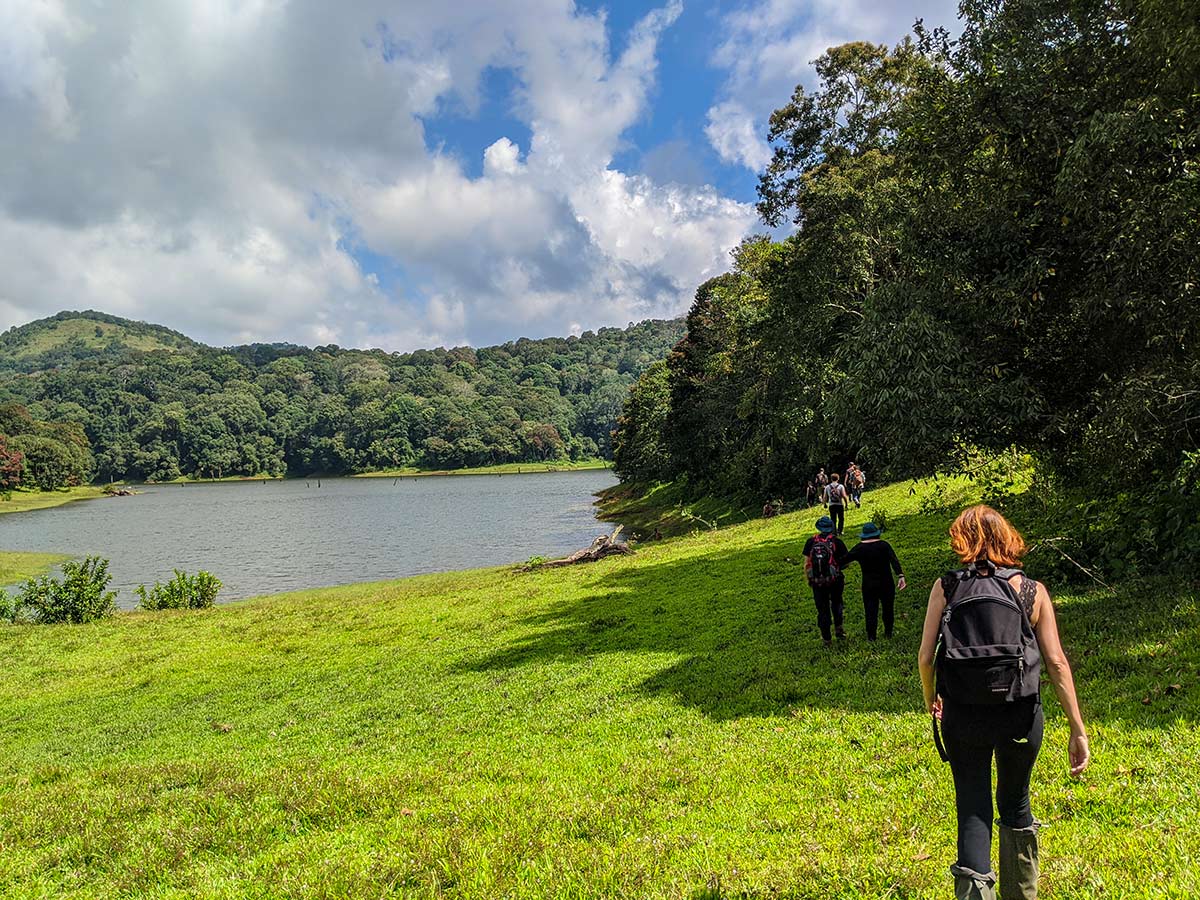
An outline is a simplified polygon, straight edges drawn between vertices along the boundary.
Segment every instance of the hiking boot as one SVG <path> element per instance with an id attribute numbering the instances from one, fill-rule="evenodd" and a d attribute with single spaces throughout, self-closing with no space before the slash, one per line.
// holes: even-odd
<path id="1" fill-rule="evenodd" d="M 1003 900 L 1036 900 L 1039 871 L 1039 850 L 1037 833 L 1041 823 L 1035 823 L 1029 827 L 1017 829 L 999 825 L 999 853 L 1000 895 Z"/>
<path id="2" fill-rule="evenodd" d="M 954 877 L 955 900 L 996 900 L 995 884 L 996 878 L 992 872 L 982 874 L 968 868 L 952 865 L 949 870 Z"/>

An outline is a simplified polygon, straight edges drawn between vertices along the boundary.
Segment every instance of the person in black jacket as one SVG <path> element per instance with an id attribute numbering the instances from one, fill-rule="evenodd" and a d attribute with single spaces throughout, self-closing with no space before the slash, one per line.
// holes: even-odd
<path id="1" fill-rule="evenodd" d="M 862 572 L 862 591 L 868 640 L 876 640 L 878 616 L 882 606 L 884 633 L 885 638 L 892 638 L 894 622 L 894 604 L 897 587 L 902 591 L 906 586 L 905 577 L 895 551 L 887 541 L 881 539 L 879 528 L 871 521 L 863 526 L 858 544 L 846 554 L 845 565 L 858 561 Z M 893 582 L 892 572 L 898 576 L 898 585 Z"/>

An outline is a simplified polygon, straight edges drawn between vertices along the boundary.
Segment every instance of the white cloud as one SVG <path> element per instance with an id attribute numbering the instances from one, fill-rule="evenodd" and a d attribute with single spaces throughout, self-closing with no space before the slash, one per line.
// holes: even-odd
<path id="1" fill-rule="evenodd" d="M 760 134 L 760 125 L 753 113 L 741 103 L 735 100 L 727 100 L 708 109 L 705 134 L 722 159 L 739 164 L 754 171 L 760 171 L 769 163 L 771 156 L 770 147 Z"/>
<path id="2" fill-rule="evenodd" d="M 354 4 L 289 4 L 276 0 L 151 0 L 108 5 L 42 2 L 0 1 L 0 328 L 65 308 L 92 307 L 163 323 L 210 341 L 289 340 L 398 348 L 556 333 L 683 311 L 699 281 L 726 266 L 727 252 L 754 223 L 753 210 L 706 189 L 628 176 L 612 168 L 623 134 L 645 114 L 656 76 L 658 40 L 682 12 L 678 0 L 650 12 L 622 39 L 623 51 L 614 57 L 604 17 L 577 10 L 571 0 L 504 0 L 459 5 L 437 0 L 363 0 Z M 478 108 L 480 80 L 489 68 L 512 69 L 518 86 L 513 108 L 529 129 L 528 147 L 498 133 L 481 153 L 483 173 L 473 177 L 462 161 L 427 146 L 424 124 L 450 108 Z M 393 260 L 403 277 L 382 280 L 356 263 L 352 247 L 366 247 Z"/>
<path id="3" fill-rule="evenodd" d="M 57 0 L 34 0 L 28 3 L 17 0 L 0 0 L 0 87 L 11 99 L 31 101 L 38 113 L 42 124 L 50 134 L 66 137 L 73 135 L 70 104 L 66 94 L 64 68 L 50 51 L 50 44 L 56 38 L 71 39 L 79 34 L 80 27 Z"/>
<path id="4" fill-rule="evenodd" d="M 760 0 L 726 15 L 721 21 L 725 37 L 713 53 L 713 63 L 727 73 L 718 101 L 709 109 L 706 135 L 721 159 L 760 172 L 772 156 L 766 140 L 768 118 L 772 110 L 785 104 L 798 83 L 813 87 L 816 79 L 811 63 L 829 48 L 856 39 L 893 46 L 908 33 L 917 19 L 922 17 L 929 26 L 956 24 L 957 0 L 913 0 L 905 4 L 872 0 Z"/>
<path id="5" fill-rule="evenodd" d="M 521 169 L 519 147 L 506 137 L 498 140 L 488 147 L 484 153 L 484 174 L 487 176 L 518 175 Z"/>

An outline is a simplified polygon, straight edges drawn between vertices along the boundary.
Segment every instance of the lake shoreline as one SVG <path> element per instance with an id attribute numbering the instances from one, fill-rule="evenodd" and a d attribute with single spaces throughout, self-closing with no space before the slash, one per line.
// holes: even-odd
<path id="1" fill-rule="evenodd" d="M 370 478 L 424 478 L 428 477 L 551 474 L 611 469 L 611 462 L 604 460 L 589 460 L 576 463 L 516 463 L 458 469 L 417 469 L 409 468 L 337 475 L 325 474 L 286 476 L 273 475 L 229 476 L 218 478 L 181 478 L 164 481 L 131 482 L 124 481 L 103 485 L 93 484 L 52 491 L 28 491 L 16 489 L 9 500 L 0 499 L 0 515 L 52 508 L 76 501 L 99 499 L 113 495 L 106 493 L 106 488 L 117 487 L 134 488 L 179 485 L 254 483 L 268 481 L 291 481 L 345 478 L 365 479 Z"/>
<path id="2" fill-rule="evenodd" d="M 549 474 L 566 472 L 593 471 L 611 469 L 611 461 L 599 459 L 576 462 L 508 463 L 477 467 L 470 467 L 458 469 L 424 469 L 406 468 L 359 473 L 343 477 L 362 478 L 379 478 L 463 476 L 476 475 L 480 476 L 514 474 Z"/>
<path id="3" fill-rule="evenodd" d="M 119 606 L 132 606 L 135 587 L 169 578 L 173 570 L 212 572 L 226 584 L 219 599 L 223 603 L 251 596 L 525 562 L 534 557 L 559 557 L 587 547 L 600 532 L 612 530 L 596 521 L 595 495 L 614 481 L 610 470 L 594 468 L 552 478 L 544 469 L 527 472 L 523 464 L 522 475 L 548 477 L 414 478 L 296 478 L 253 483 L 215 483 L 183 491 L 170 484 L 145 485 L 134 504 L 81 505 L 61 514 L 0 521 L 1 552 L 50 552 L 77 558 L 94 555 L 109 559 Z M 66 494 L 41 499 L 62 502 Z"/>
<path id="4" fill-rule="evenodd" d="M 13 491 L 9 499 L 0 501 L 0 515 L 52 508 L 76 501 L 99 499 L 106 496 L 103 486 L 88 485 L 73 487 L 58 491 Z"/>

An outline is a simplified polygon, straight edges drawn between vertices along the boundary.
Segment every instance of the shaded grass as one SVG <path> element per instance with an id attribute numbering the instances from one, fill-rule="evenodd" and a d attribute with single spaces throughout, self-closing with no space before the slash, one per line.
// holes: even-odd
<path id="1" fill-rule="evenodd" d="M 708 496 L 697 498 L 690 497 L 685 487 L 675 483 L 640 484 L 634 483 L 622 483 L 600 492 L 598 501 L 599 515 L 602 519 L 625 524 L 630 533 L 646 538 L 658 530 L 663 537 L 675 537 L 701 530 L 723 527 L 748 521 L 761 515 L 761 506 L 741 506 L 729 499 Z"/>
<path id="2" fill-rule="evenodd" d="M 814 515 L 809 512 L 642 546 L 638 554 L 574 568 L 523 573 L 494 569 L 275 596 L 199 612 L 130 613 L 94 626 L 0 628 L 0 897 L 326 897 L 931 898 L 948 896 L 954 835 L 949 778 L 929 743 L 914 663 L 924 588 L 901 593 L 896 639 L 868 645 L 854 583 L 847 589 L 850 642 L 829 652 L 820 646 L 810 596 L 795 562 Z M 1060 618 L 1093 734 L 1095 765 L 1078 783 L 1066 777 L 1066 727 L 1047 690 L 1047 741 L 1034 777 L 1034 811 L 1044 820 L 1043 897 L 1191 897 L 1200 887 L 1193 861 L 1200 848 L 1200 628 L 1195 585 L 1152 583 L 1060 597 Z M 889 533 L 915 585 L 927 585 L 944 567 L 946 515 L 921 516 L 906 485 L 875 493 L 891 514 Z"/>

